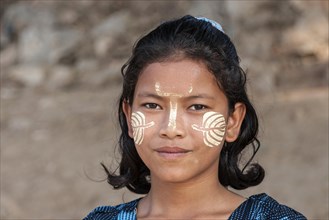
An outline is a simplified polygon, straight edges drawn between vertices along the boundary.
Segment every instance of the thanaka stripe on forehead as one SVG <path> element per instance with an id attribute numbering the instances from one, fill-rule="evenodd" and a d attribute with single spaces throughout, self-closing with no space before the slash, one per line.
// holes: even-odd
<path id="1" fill-rule="evenodd" d="M 181 99 L 189 99 L 187 100 L 196 99 L 209 99 L 213 100 L 216 98 L 207 94 L 202 94 L 204 93 L 200 94 L 188 96 L 181 97 Z M 138 97 L 149 97 L 159 99 L 163 99 L 163 96 L 156 94 L 155 94 L 151 92 L 142 92 L 137 94 Z"/>

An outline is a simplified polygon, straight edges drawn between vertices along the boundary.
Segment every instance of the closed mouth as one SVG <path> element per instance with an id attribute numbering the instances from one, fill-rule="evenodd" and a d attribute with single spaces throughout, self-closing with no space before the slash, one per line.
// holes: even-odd
<path id="1" fill-rule="evenodd" d="M 161 158 L 162 158 L 167 161 L 175 161 L 178 159 L 180 159 L 188 155 L 189 155 L 189 153 L 193 151 L 182 148 L 178 147 L 162 147 L 155 150 Z"/>
<path id="2" fill-rule="evenodd" d="M 155 151 L 160 153 L 175 154 L 187 153 L 191 151 L 183 148 L 177 147 L 162 147 L 155 150 Z"/>

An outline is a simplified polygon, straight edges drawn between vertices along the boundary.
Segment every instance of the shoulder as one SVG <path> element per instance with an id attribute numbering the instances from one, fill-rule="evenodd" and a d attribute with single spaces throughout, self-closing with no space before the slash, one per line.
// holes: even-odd
<path id="1" fill-rule="evenodd" d="M 254 195 L 250 197 L 235 210 L 231 215 L 230 219 L 243 219 L 276 220 L 307 220 L 303 215 L 291 208 L 287 206 L 280 204 L 275 200 L 266 194 L 264 193 L 262 194 Z"/>
<path id="2" fill-rule="evenodd" d="M 96 208 L 87 215 L 83 220 L 99 220 L 118 219 L 127 219 L 127 220 L 131 219 L 135 219 L 136 212 L 135 212 L 138 202 L 141 198 L 135 200 L 115 206 L 101 206 Z"/>

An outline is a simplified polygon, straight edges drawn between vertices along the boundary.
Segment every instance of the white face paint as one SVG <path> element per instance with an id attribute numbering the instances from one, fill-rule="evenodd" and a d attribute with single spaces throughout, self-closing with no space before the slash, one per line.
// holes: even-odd
<path id="1" fill-rule="evenodd" d="M 202 127 L 195 124 L 192 125 L 192 129 L 203 132 L 203 140 L 206 145 L 210 147 L 214 147 L 220 145 L 223 139 L 225 133 L 226 125 L 224 116 L 222 114 L 215 112 L 208 112 L 203 115 Z"/>
<path id="2" fill-rule="evenodd" d="M 175 129 L 176 127 L 177 109 L 177 98 L 180 98 L 184 96 L 183 94 L 173 93 L 168 92 L 164 92 L 161 88 L 160 83 L 157 82 L 155 85 L 155 89 L 158 95 L 161 96 L 170 97 L 170 109 L 168 127 Z M 194 87 L 190 86 L 188 92 L 189 95 L 193 90 L 193 88 Z"/>
<path id="3" fill-rule="evenodd" d="M 133 137 L 135 144 L 140 145 L 142 142 L 144 138 L 144 129 L 153 126 L 155 123 L 153 121 L 146 124 L 145 117 L 145 116 L 143 113 L 138 111 L 139 112 L 133 112 L 132 115 L 131 120 L 131 124 L 133 131 Z"/>

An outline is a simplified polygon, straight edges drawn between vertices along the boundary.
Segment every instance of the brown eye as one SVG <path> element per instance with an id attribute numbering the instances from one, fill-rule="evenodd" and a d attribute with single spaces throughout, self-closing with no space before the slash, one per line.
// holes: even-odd
<path id="1" fill-rule="evenodd" d="M 193 105 L 189 108 L 196 111 L 201 110 L 203 110 L 207 108 L 207 106 L 200 104 L 197 104 Z"/>
<path id="2" fill-rule="evenodd" d="M 159 105 L 154 103 L 147 103 L 143 105 L 145 106 L 145 107 L 149 109 L 161 109 Z"/>

